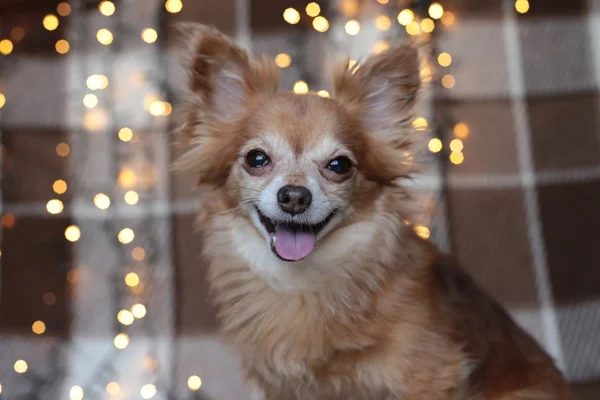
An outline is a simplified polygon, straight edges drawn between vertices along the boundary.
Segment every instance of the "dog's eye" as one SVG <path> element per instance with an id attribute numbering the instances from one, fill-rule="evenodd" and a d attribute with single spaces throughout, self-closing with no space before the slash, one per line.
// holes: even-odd
<path id="1" fill-rule="evenodd" d="M 246 157 L 246 161 L 249 166 L 253 168 L 261 168 L 266 166 L 269 164 L 270 160 L 267 155 L 262 152 L 258 150 L 254 150 L 249 152 Z"/>
<path id="2" fill-rule="evenodd" d="M 327 166 L 328 169 L 338 174 L 344 174 L 350 171 L 352 167 L 352 162 L 348 157 L 341 156 L 330 161 Z"/>

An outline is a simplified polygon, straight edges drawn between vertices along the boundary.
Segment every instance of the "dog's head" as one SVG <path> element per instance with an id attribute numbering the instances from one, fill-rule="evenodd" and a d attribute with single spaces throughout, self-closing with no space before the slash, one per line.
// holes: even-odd
<path id="1" fill-rule="evenodd" d="M 285 264 L 315 264 L 316 258 L 329 259 L 351 250 L 358 232 L 351 227 L 376 212 L 382 211 L 382 201 L 399 179 L 409 175 L 412 167 L 407 155 L 413 140 L 411 132 L 412 112 L 420 82 L 418 53 L 409 45 L 394 47 L 369 58 L 362 64 L 349 68 L 347 61 L 334 68 L 334 93 L 332 99 L 310 94 L 278 93 L 278 70 L 271 60 L 252 58 L 227 37 L 211 28 L 195 25 L 185 28 L 191 49 L 187 64 L 191 94 L 186 106 L 186 121 L 181 131 L 191 140 L 191 148 L 178 162 L 179 167 L 193 169 L 206 194 L 205 198 L 210 216 L 233 214 L 243 235 L 236 245 L 250 257 L 271 257 L 265 261 L 286 269 Z M 330 240 L 338 232 L 338 240 Z"/>

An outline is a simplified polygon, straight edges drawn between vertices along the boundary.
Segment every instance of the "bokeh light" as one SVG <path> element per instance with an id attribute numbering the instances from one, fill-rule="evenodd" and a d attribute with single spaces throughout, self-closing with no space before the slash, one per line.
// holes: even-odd
<path id="1" fill-rule="evenodd" d="M 285 68 L 290 66 L 292 61 L 290 56 L 288 54 L 284 53 L 279 53 L 275 58 L 275 62 L 277 66 L 281 68 Z"/>
<path id="2" fill-rule="evenodd" d="M 64 180 L 60 179 L 61 180 L 57 180 L 54 182 L 52 187 L 54 192 L 58 194 L 64 194 L 67 190 L 68 186 L 66 182 Z"/>
<path id="3" fill-rule="evenodd" d="M 111 31 L 105 28 L 103 28 L 98 30 L 96 35 L 97 39 L 100 43 L 104 45 L 108 45 L 112 43 L 113 39 L 113 35 Z"/>
<path id="4" fill-rule="evenodd" d="M 139 197 L 138 193 L 132 190 L 125 192 L 124 198 L 125 202 L 130 205 L 134 205 L 138 203 L 139 199 Z"/>
<path id="5" fill-rule="evenodd" d="M 390 18 L 386 15 L 379 15 L 381 16 L 376 17 L 375 22 L 376 27 L 378 30 L 385 31 L 389 30 L 391 26 L 391 22 Z"/>
<path id="6" fill-rule="evenodd" d="M 327 19 L 325 17 L 321 16 L 317 16 L 312 22 L 313 28 L 319 32 L 326 32 L 329 28 L 329 23 Z"/>
<path id="7" fill-rule="evenodd" d="M 45 29 L 49 31 L 53 31 L 57 29 L 59 25 L 59 21 L 57 17 L 56 16 L 52 14 L 47 14 L 43 19 L 42 23 Z"/>
<path id="8" fill-rule="evenodd" d="M 70 49 L 70 45 L 67 40 L 61 39 L 62 40 L 58 40 L 55 45 L 55 50 L 60 54 L 66 54 Z"/>
<path id="9" fill-rule="evenodd" d="M 156 395 L 157 391 L 156 387 L 152 384 L 145 384 L 140 390 L 140 394 L 143 399 L 150 399 L 154 397 Z"/>
<path id="10" fill-rule="evenodd" d="M 138 303 L 132 306 L 131 311 L 132 314 L 135 318 L 140 319 L 145 317 L 147 312 L 147 311 L 146 307 L 142 304 Z"/>
<path id="11" fill-rule="evenodd" d="M 155 43 L 158 38 L 158 34 L 156 30 L 152 28 L 146 28 L 142 30 L 141 36 L 143 40 L 147 43 Z"/>
<path id="12" fill-rule="evenodd" d="M 442 146 L 442 141 L 438 138 L 433 138 L 429 140 L 428 144 L 428 148 L 431 152 L 436 153 L 442 150 L 443 144 Z"/>
<path id="13" fill-rule="evenodd" d="M 75 225 L 69 225 L 71 226 L 67 227 L 64 234 L 66 239 L 72 242 L 74 242 L 78 241 L 81 237 L 81 232 L 79 227 Z"/>
<path id="14" fill-rule="evenodd" d="M 302 81 L 298 81 L 294 84 L 293 91 L 297 94 L 304 94 L 308 93 L 309 89 L 309 88 L 306 82 Z"/>
<path id="15" fill-rule="evenodd" d="M 62 212 L 64 207 L 62 201 L 57 199 L 52 199 L 47 202 L 46 206 L 47 212 L 54 215 L 59 214 Z"/>
<path id="16" fill-rule="evenodd" d="M 445 67 L 446 67 L 450 66 L 452 62 L 452 58 L 450 54 L 446 52 L 444 52 L 439 54 L 437 59 L 440 66 Z"/>
<path id="17" fill-rule="evenodd" d="M 113 2 L 105 0 L 106 1 L 101 1 L 98 6 L 99 11 L 105 16 L 109 16 L 113 15 L 116 9 L 116 8 Z"/>
<path id="18" fill-rule="evenodd" d="M 26 372 L 28 368 L 28 365 L 26 361 L 20 359 L 15 362 L 13 367 L 14 367 L 15 372 L 22 374 Z"/>
<path id="19" fill-rule="evenodd" d="M 200 389 L 202 384 L 201 378 L 195 375 L 194 375 L 189 377 L 187 382 L 188 386 L 188 388 L 192 391 L 196 391 Z"/>
<path id="20" fill-rule="evenodd" d="M 12 41 L 11 41 L 8 39 L 4 39 L 0 41 L 0 53 L 4 55 L 8 55 L 12 52 L 14 47 Z"/>
<path id="21" fill-rule="evenodd" d="M 140 247 L 134 247 L 136 248 L 132 249 L 132 258 L 137 261 L 142 261 L 145 257 L 145 252 L 144 248 Z"/>
<path id="22" fill-rule="evenodd" d="M 123 228 L 118 234 L 118 239 L 122 244 L 126 244 L 130 243 L 134 240 L 135 236 L 135 234 L 133 230 L 129 228 Z"/>
<path id="23" fill-rule="evenodd" d="M 318 16 L 320 14 L 321 10 L 320 6 L 316 2 L 312 2 L 308 4 L 307 5 L 305 10 L 308 16 L 314 17 Z"/>
<path id="24" fill-rule="evenodd" d="M 170 13 L 177 13 L 181 11 L 183 7 L 183 4 L 181 0 L 167 0 L 165 4 L 165 9 Z"/>
<path id="25" fill-rule="evenodd" d="M 69 394 L 70 400 L 82 400 L 84 396 L 84 394 L 83 389 L 79 386 L 73 386 L 70 390 Z"/>
<path id="26" fill-rule="evenodd" d="M 454 127 L 454 135 L 459 138 L 463 139 L 467 137 L 469 134 L 469 128 L 467 124 L 463 122 L 459 122 L 461 123 L 457 123 Z"/>
<path id="27" fill-rule="evenodd" d="M 397 19 L 400 24 L 404 26 L 406 26 L 412 22 L 414 21 L 414 13 L 409 9 L 403 9 L 398 15 Z"/>
<path id="28" fill-rule="evenodd" d="M 102 210 L 105 210 L 109 208 L 111 203 L 110 199 L 106 194 L 102 193 L 97 193 L 94 197 L 93 201 L 96 207 Z"/>
<path id="29" fill-rule="evenodd" d="M 300 14 L 296 9 L 292 8 L 288 8 L 284 11 L 283 16 L 284 20 L 290 24 L 297 24 L 300 20 Z"/>
<path id="30" fill-rule="evenodd" d="M 130 340 L 128 335 L 124 333 L 120 333 L 115 336 L 113 343 L 116 348 L 121 350 L 126 348 L 128 345 Z"/>
<path id="31" fill-rule="evenodd" d="M 140 279 L 138 275 L 136 273 L 130 272 L 125 277 L 125 281 L 126 285 L 130 287 L 134 287 L 138 285 L 140 283 Z"/>
<path id="32" fill-rule="evenodd" d="M 434 2 L 429 7 L 428 12 L 431 18 L 435 19 L 439 19 L 443 17 L 444 11 L 443 7 L 440 3 Z"/>
<path id="33" fill-rule="evenodd" d="M 120 310 L 117 315 L 117 320 L 122 324 L 127 326 L 132 324 L 134 321 L 134 317 L 132 313 L 128 310 Z"/>
<path id="34" fill-rule="evenodd" d="M 32 331 L 36 334 L 40 335 L 44 333 L 46 330 L 46 326 L 44 322 L 39 320 L 36 320 L 32 325 Z"/>
<path id="35" fill-rule="evenodd" d="M 133 137 L 133 133 L 131 129 L 127 127 L 124 127 L 119 130 L 118 135 L 119 139 L 124 142 L 128 142 L 131 141 Z"/>

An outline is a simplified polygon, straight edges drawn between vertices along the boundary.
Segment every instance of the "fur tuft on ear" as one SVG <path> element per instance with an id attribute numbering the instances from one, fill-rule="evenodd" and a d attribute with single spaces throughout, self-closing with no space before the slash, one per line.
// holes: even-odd
<path id="1" fill-rule="evenodd" d="M 418 52 L 414 44 L 409 43 L 393 47 L 387 50 L 367 58 L 365 62 L 349 67 L 347 60 L 337 65 L 334 71 L 334 92 L 337 99 L 360 118 L 367 131 L 377 139 L 382 141 L 388 146 L 392 146 L 397 149 L 409 147 L 413 139 L 411 133 L 411 123 L 417 96 L 421 84 L 420 75 L 420 62 Z"/>
<path id="2" fill-rule="evenodd" d="M 237 142 L 241 139 L 232 130 L 232 126 L 242 116 L 252 97 L 262 94 L 271 94 L 276 92 L 279 84 L 278 69 L 272 60 L 265 57 L 259 60 L 252 59 L 245 50 L 240 48 L 227 36 L 214 28 L 194 23 L 187 23 L 177 25 L 187 49 L 183 64 L 188 76 L 189 94 L 183 105 L 183 115 L 184 121 L 178 133 L 192 148 L 175 163 L 175 168 L 181 170 L 191 170 L 199 174 L 199 184 L 221 185 L 226 174 L 236 156 Z"/>

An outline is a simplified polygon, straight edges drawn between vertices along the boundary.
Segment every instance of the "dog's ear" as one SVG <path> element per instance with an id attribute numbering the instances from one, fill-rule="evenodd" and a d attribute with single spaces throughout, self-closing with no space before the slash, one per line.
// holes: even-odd
<path id="1" fill-rule="evenodd" d="M 278 82 L 278 70 L 273 60 L 264 57 L 259 60 L 252 59 L 246 51 L 237 46 L 229 37 L 215 29 L 201 24 L 185 23 L 178 26 L 187 49 L 183 64 L 187 72 L 189 93 L 183 105 L 183 124 L 179 130 L 180 136 L 191 146 L 190 150 L 179 159 L 175 165 L 177 169 L 192 170 L 198 173 L 199 184 L 221 184 L 235 159 L 239 148 L 240 137 L 231 127 L 242 116 L 250 100 L 257 95 L 277 92 Z"/>

